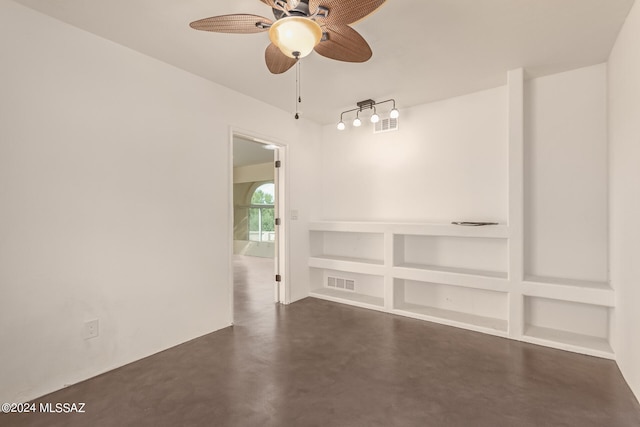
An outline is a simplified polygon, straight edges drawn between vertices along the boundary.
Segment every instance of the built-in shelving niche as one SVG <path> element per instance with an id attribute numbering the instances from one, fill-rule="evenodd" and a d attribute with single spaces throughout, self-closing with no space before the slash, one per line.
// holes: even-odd
<path id="1" fill-rule="evenodd" d="M 380 310 L 384 309 L 384 280 L 383 276 L 356 273 L 349 271 L 332 270 L 321 268 L 310 268 L 312 287 L 310 294 L 315 297 L 341 303 L 345 303 L 362 307 Z M 330 281 L 329 278 L 334 278 L 345 279 L 353 281 L 354 290 L 347 290 L 329 286 Z"/>
<path id="2" fill-rule="evenodd" d="M 495 291 L 400 279 L 394 279 L 394 311 L 403 315 L 497 335 L 505 336 L 508 328 L 508 293 Z"/>
<path id="3" fill-rule="evenodd" d="M 525 296 L 524 313 L 525 322 L 524 339 L 530 342 L 545 345 L 553 344 L 552 346 L 591 355 L 609 358 L 613 358 L 613 352 L 610 342 L 610 325 L 611 309 L 605 306 L 544 298 Z"/>
<path id="4" fill-rule="evenodd" d="M 312 279 L 311 296 L 328 300 L 467 329 L 600 357 L 614 358 L 610 343 L 610 316 L 615 305 L 615 295 L 608 283 L 524 275 L 524 280 L 519 280 L 518 274 L 508 274 L 510 245 L 515 244 L 508 227 L 503 225 L 484 227 L 462 227 L 449 224 L 414 224 L 325 221 L 310 224 L 311 252 L 309 263 Z M 355 280 L 357 288 L 352 291 L 333 289 L 326 285 L 328 275 Z M 516 330 L 518 323 L 508 324 L 519 317 L 523 320 L 523 330 Z"/>
<path id="5" fill-rule="evenodd" d="M 412 235 L 399 234 L 394 236 L 394 266 L 471 275 L 506 279 L 508 267 L 508 244 L 506 238 L 469 237 L 447 236 Z"/>
<path id="6" fill-rule="evenodd" d="M 312 231 L 310 236 L 311 242 L 311 257 L 320 259 L 382 265 L 384 262 L 384 233 L 316 231 Z"/>

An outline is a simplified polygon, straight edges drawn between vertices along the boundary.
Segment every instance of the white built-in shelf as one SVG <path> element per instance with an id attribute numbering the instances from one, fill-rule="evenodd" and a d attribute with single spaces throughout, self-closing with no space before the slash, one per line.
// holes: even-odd
<path id="1" fill-rule="evenodd" d="M 600 357 L 614 359 L 614 353 L 608 340 L 604 338 L 580 334 L 554 329 L 528 325 L 525 330 L 523 340 L 531 343 L 558 348 L 569 351 Z"/>
<path id="2" fill-rule="evenodd" d="M 461 269 L 449 267 L 427 266 L 412 264 L 403 264 L 392 269 L 392 277 L 401 279 L 444 284 L 456 286 L 505 292 L 509 291 L 509 285 L 506 273 Z"/>
<path id="3" fill-rule="evenodd" d="M 467 313 L 408 303 L 401 303 L 393 311 L 394 313 L 423 320 L 432 321 L 438 323 L 502 336 L 506 335 L 508 327 L 507 321 L 502 319 L 487 317 Z"/>
<path id="4" fill-rule="evenodd" d="M 336 222 L 332 221 L 317 221 L 309 223 L 309 231 L 351 232 L 358 233 L 381 233 L 385 231 L 384 223 L 347 221 L 340 221 Z"/>
<path id="5" fill-rule="evenodd" d="M 369 233 L 386 233 L 413 235 L 438 236 L 465 237 L 502 238 L 509 238 L 509 228 L 505 225 L 471 226 L 462 226 L 450 224 L 391 223 L 381 222 L 333 221 L 317 221 L 309 223 L 309 231 L 316 231 L 352 232 Z"/>
<path id="6" fill-rule="evenodd" d="M 582 280 L 559 278 L 546 277 L 534 276 L 525 276 L 525 283 L 529 282 L 534 283 L 547 284 L 561 286 L 571 286 L 575 287 L 595 289 L 606 290 L 612 290 L 607 282 L 602 282 Z"/>
<path id="7" fill-rule="evenodd" d="M 334 302 L 343 303 L 360 307 L 380 310 L 384 310 L 384 300 L 383 298 L 346 291 L 324 288 L 313 289 L 309 296 Z"/>
<path id="8" fill-rule="evenodd" d="M 502 272 L 482 270 L 464 268 L 427 265 L 412 263 L 402 263 L 396 267 L 414 269 L 438 272 L 444 272 L 454 274 L 467 275 L 480 276 L 494 278 L 507 279 L 508 276 L 506 272 Z"/>
<path id="9" fill-rule="evenodd" d="M 436 236 L 465 237 L 494 238 L 509 238 L 509 231 L 506 225 L 469 226 L 447 224 L 393 224 L 392 229 L 394 234 L 413 235 Z"/>
<path id="10" fill-rule="evenodd" d="M 309 257 L 309 267 L 320 268 L 325 268 L 329 270 L 350 271 L 355 273 L 370 274 L 382 274 L 384 270 L 384 262 L 379 260 L 346 257 L 327 255 Z"/>
<path id="11" fill-rule="evenodd" d="M 340 262 L 359 263 L 374 265 L 384 265 L 384 260 L 375 260 L 362 258 L 350 257 L 339 256 L 327 255 L 320 255 L 318 256 L 314 256 L 310 258 L 319 261 L 325 261 L 329 262 L 334 261 Z"/>
<path id="12" fill-rule="evenodd" d="M 608 283 L 532 276 L 519 279 L 516 271 L 507 271 L 516 267 L 510 262 L 518 248 L 519 235 L 511 235 L 518 227 L 502 225 L 473 227 L 448 224 L 426 224 L 346 221 L 318 221 L 310 223 L 311 253 L 308 264 L 312 269 L 313 282 L 310 296 L 322 299 L 490 334 L 599 357 L 614 358 L 608 338 L 600 338 L 608 328 L 611 310 L 615 305 L 615 295 Z M 327 273 L 335 270 L 355 281 L 355 293 L 326 287 Z M 516 321 L 510 326 L 509 319 L 523 318 L 524 325 Z"/>
<path id="13" fill-rule="evenodd" d="M 615 303 L 615 298 L 613 289 L 605 282 L 600 282 L 565 279 L 527 276 L 522 284 L 524 295 L 591 304 L 609 307 L 614 307 Z"/>
<path id="14" fill-rule="evenodd" d="M 384 268 L 383 261 L 347 257 L 333 256 L 323 256 L 310 257 L 308 263 L 309 267 L 341 271 L 364 274 L 380 275 L 384 274 Z"/>

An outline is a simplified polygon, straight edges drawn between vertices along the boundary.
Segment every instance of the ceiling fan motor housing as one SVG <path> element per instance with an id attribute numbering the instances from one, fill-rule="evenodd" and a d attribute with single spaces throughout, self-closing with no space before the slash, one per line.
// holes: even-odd
<path id="1" fill-rule="evenodd" d="M 309 0 L 301 0 L 295 8 L 289 11 L 290 13 L 295 14 L 300 14 L 300 16 L 308 16 L 310 15 L 309 4 Z"/>
<path id="2" fill-rule="evenodd" d="M 296 7 L 285 12 L 286 2 L 277 2 L 278 5 L 282 6 L 282 8 L 273 8 L 273 13 L 276 20 L 280 19 L 287 16 L 296 16 L 309 17 L 310 15 L 309 0 L 301 0 Z"/>

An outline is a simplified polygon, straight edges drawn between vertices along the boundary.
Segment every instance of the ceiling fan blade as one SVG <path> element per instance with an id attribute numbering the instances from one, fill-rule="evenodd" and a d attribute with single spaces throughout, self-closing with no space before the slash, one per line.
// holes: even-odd
<path id="1" fill-rule="evenodd" d="M 242 34 L 255 33 L 267 31 L 272 22 L 270 19 L 259 16 L 248 14 L 235 14 L 231 15 L 226 15 L 207 18 L 196 21 L 190 23 L 190 27 L 197 30 L 224 33 L 238 33 Z M 265 28 L 258 25 L 264 23 Z"/>
<path id="2" fill-rule="evenodd" d="M 320 42 L 314 49 L 317 53 L 331 59 L 348 62 L 365 62 L 371 58 L 372 54 L 372 50 L 364 38 L 354 29 L 346 25 L 327 25 L 325 29 L 328 39 Z"/>
<path id="3" fill-rule="evenodd" d="M 282 53 L 278 47 L 271 43 L 267 48 L 265 52 L 265 58 L 266 64 L 270 72 L 274 74 L 280 74 L 285 72 L 295 65 L 297 59 L 290 58 Z"/>
<path id="4" fill-rule="evenodd" d="M 338 24 L 347 25 L 359 21 L 373 12 L 386 2 L 383 0 L 309 0 L 309 6 L 311 13 L 317 12 L 318 6 L 323 6 L 329 10 L 328 16 L 323 20 L 328 24 Z"/>

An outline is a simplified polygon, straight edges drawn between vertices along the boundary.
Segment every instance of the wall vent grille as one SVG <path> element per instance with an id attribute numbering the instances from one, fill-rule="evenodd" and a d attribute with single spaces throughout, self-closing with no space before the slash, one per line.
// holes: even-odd
<path id="1" fill-rule="evenodd" d="M 336 278 L 334 277 L 328 277 L 327 284 L 328 288 L 329 287 L 335 288 L 336 286 Z"/>
<path id="2" fill-rule="evenodd" d="M 355 293 L 355 282 L 354 280 L 346 279 L 345 282 L 345 289 L 350 291 L 354 291 Z"/>
<path id="3" fill-rule="evenodd" d="M 374 124 L 374 133 L 380 133 L 392 131 L 397 131 L 399 127 L 399 118 L 381 118 L 378 122 Z"/>
<path id="4" fill-rule="evenodd" d="M 351 279 L 347 279 L 333 276 L 327 276 L 326 285 L 329 288 L 343 290 L 352 292 L 356 292 L 356 287 L 355 280 Z"/>

